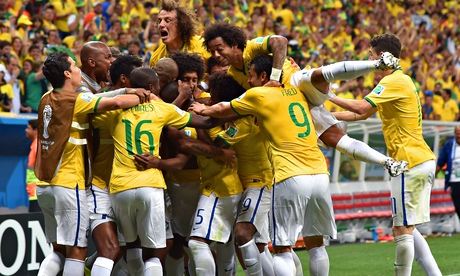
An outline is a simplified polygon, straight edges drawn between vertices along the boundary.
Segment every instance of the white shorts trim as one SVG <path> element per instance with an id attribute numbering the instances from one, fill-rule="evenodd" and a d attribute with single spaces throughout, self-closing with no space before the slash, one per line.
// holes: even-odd
<path id="1" fill-rule="evenodd" d="M 331 197 L 329 189 L 329 177 L 325 174 L 318 174 L 316 175 L 301 175 L 292 177 L 285 180 L 274 185 L 272 189 L 272 203 L 270 224 L 271 238 L 274 246 L 294 246 L 300 234 L 304 237 L 313 236 L 329 236 L 335 239 L 337 231 L 334 217 Z"/>
<path id="2" fill-rule="evenodd" d="M 89 225 L 89 215 L 87 207 L 86 194 L 84 190 L 79 190 L 78 186 L 74 189 L 67 188 L 59 186 L 37 186 L 37 195 L 38 201 L 43 213 L 45 221 L 45 231 L 48 242 L 55 242 L 60 245 L 70 246 L 87 247 L 87 232 Z"/>
<path id="3" fill-rule="evenodd" d="M 165 216 L 165 209 L 163 189 L 148 187 L 141 187 L 120 192 L 111 195 L 113 209 L 118 225 L 126 243 L 134 242 L 139 237 L 142 247 L 151 248 L 162 248 L 166 247 Z"/>
<path id="4" fill-rule="evenodd" d="M 258 232 L 254 236 L 256 243 L 268 243 L 270 239 L 269 236 L 268 223 L 269 225 L 269 216 L 268 216 L 271 206 L 271 192 L 266 186 L 261 188 L 247 188 L 244 192 L 239 205 L 237 222 L 248 222 L 254 225 Z"/>
<path id="5" fill-rule="evenodd" d="M 86 191 L 89 213 L 91 232 L 98 226 L 103 223 L 115 221 L 114 216 L 113 210 L 109 193 L 107 187 L 106 189 L 102 189 L 92 184 Z"/>
<path id="6" fill-rule="evenodd" d="M 420 164 L 410 169 L 408 172 L 404 173 L 397 177 L 391 179 L 391 200 L 394 226 L 407 226 L 420 224 L 430 221 L 430 200 L 431 190 L 434 184 L 434 176 L 436 165 L 434 159 Z"/>
<path id="7" fill-rule="evenodd" d="M 236 217 L 238 205 L 241 195 L 237 195 L 225 197 L 216 197 L 214 193 L 209 196 L 202 195 L 200 197 L 195 215 L 195 219 L 190 236 L 194 236 L 203 238 L 207 240 L 224 243 L 228 242 L 232 232 Z"/>

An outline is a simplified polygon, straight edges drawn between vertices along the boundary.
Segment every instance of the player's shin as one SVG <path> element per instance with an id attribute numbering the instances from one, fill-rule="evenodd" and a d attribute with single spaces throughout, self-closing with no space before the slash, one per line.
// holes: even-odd
<path id="1" fill-rule="evenodd" d="M 413 232 L 414 242 L 415 255 L 415 259 L 422 267 L 426 273 L 426 275 L 433 276 L 438 276 L 442 275 L 442 274 L 436 262 L 426 241 L 419 231 L 415 228 Z"/>
<path id="2" fill-rule="evenodd" d="M 73 259 L 69 258 L 66 258 L 63 271 L 63 275 L 70 276 L 80 276 L 84 274 L 84 261 L 82 260 Z"/>
<path id="3" fill-rule="evenodd" d="M 348 80 L 353 79 L 366 74 L 377 69 L 379 62 L 378 60 L 369 60 L 367 61 L 344 61 L 335 63 L 321 67 L 323 77 L 326 81 L 330 83 L 334 82 L 338 80 Z"/>
<path id="4" fill-rule="evenodd" d="M 140 248 L 128 248 L 126 252 L 126 259 L 128 270 L 130 275 L 140 275 L 144 266 L 143 260 L 142 257 L 142 249 Z"/>
<path id="5" fill-rule="evenodd" d="M 98 257 L 94 263 L 91 271 L 91 275 L 106 276 L 110 276 L 114 263 L 114 261 L 110 259 L 102 257 Z"/>
<path id="6" fill-rule="evenodd" d="M 251 239 L 250 241 L 238 247 L 241 251 L 243 259 L 243 261 L 246 267 L 247 273 L 247 275 L 262 275 L 261 259 L 260 257 L 261 255 L 254 241 L 254 239 Z"/>
<path id="7" fill-rule="evenodd" d="M 208 244 L 204 242 L 192 239 L 188 243 L 195 267 L 196 275 L 201 276 L 214 276 L 216 270 L 213 256 L 210 249 Z"/>
<path id="8" fill-rule="evenodd" d="M 295 265 L 294 261 L 292 257 L 292 253 L 290 251 L 288 252 L 284 252 L 275 254 L 273 260 L 274 258 L 274 267 L 275 275 L 280 276 L 290 276 L 295 275 L 296 272 Z"/>
<path id="9" fill-rule="evenodd" d="M 388 157 L 373 149 L 366 144 L 362 142 L 352 138 L 347 135 L 344 135 L 337 144 L 336 149 L 342 153 L 347 155 L 357 160 L 363 161 L 369 163 L 382 164 L 382 166 L 389 157 Z"/>
<path id="10" fill-rule="evenodd" d="M 217 256 L 216 258 L 218 273 L 218 275 L 225 275 L 229 276 L 234 275 L 235 265 L 235 252 L 234 243 L 232 239 L 225 243 L 226 244 L 217 243 L 215 249 L 216 247 L 216 252 Z"/>
<path id="11" fill-rule="evenodd" d="M 308 251 L 310 258 L 309 265 L 310 263 L 310 275 L 319 276 L 325 276 L 329 275 L 329 260 L 327 252 L 324 245 L 323 246 L 315 247 L 309 250 Z M 295 274 L 298 275 L 300 274 Z"/>
<path id="12" fill-rule="evenodd" d="M 64 259 L 65 259 L 63 255 L 57 252 L 54 251 L 46 257 L 42 262 L 40 265 L 40 267 L 39 271 L 37 275 L 40 276 L 52 276 L 56 275 L 63 269 L 64 263 Z"/>
<path id="13" fill-rule="evenodd" d="M 410 276 L 411 274 L 412 265 L 414 257 L 414 239 L 412 235 L 408 234 L 404 234 L 395 237 L 396 249 L 395 264 L 394 262 L 395 274 L 397 276 Z"/>

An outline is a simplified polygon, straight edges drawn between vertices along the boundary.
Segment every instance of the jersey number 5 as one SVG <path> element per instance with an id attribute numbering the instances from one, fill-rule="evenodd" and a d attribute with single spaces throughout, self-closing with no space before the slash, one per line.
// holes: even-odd
<path id="1" fill-rule="evenodd" d="M 289 115 L 292 121 L 297 127 L 303 128 L 306 130 L 303 132 L 301 132 L 296 135 L 300 138 L 304 138 L 307 137 L 310 133 L 311 129 L 310 124 L 308 118 L 307 112 L 303 106 L 299 103 L 297 102 L 293 102 L 288 106 Z"/>
<path id="2" fill-rule="evenodd" d="M 134 132 L 134 138 L 136 150 L 136 153 L 140 155 L 143 154 L 141 137 L 144 135 L 148 137 L 148 151 L 152 156 L 155 148 L 154 143 L 154 137 L 152 133 L 148 131 L 140 130 L 143 125 L 152 123 L 152 120 L 142 120 L 136 124 Z M 122 121 L 125 127 L 126 147 L 129 155 L 133 155 L 133 147 L 132 130 L 133 126 L 132 122 L 124 118 Z"/>

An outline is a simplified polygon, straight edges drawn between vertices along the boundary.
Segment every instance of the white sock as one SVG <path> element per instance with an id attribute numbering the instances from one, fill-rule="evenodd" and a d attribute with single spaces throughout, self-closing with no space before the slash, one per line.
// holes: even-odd
<path id="1" fill-rule="evenodd" d="M 130 275 L 142 275 L 144 266 L 144 264 L 142 256 L 142 249 L 140 248 L 128 248 L 126 252 L 126 261 L 129 274 Z"/>
<path id="2" fill-rule="evenodd" d="M 187 269 L 190 276 L 196 276 L 196 270 L 195 263 L 194 263 L 190 248 L 188 247 L 184 247 L 184 251 L 185 251 L 188 257 L 188 265 Z"/>
<path id="3" fill-rule="evenodd" d="M 254 241 L 254 239 L 251 239 L 250 241 L 243 245 L 239 246 L 245 266 L 247 271 L 247 275 L 262 275 L 262 269 L 260 255 L 261 255 Z"/>
<path id="4" fill-rule="evenodd" d="M 165 263 L 166 269 L 166 274 L 169 276 L 180 276 L 184 275 L 185 272 L 184 267 L 184 257 L 178 258 L 180 259 L 175 259 L 168 255 L 166 259 L 166 265 Z"/>
<path id="5" fill-rule="evenodd" d="M 265 252 L 260 253 L 260 259 L 262 270 L 262 275 L 267 276 L 275 276 L 273 265 L 273 259 L 270 252 L 268 252 L 269 257 L 268 255 L 267 257 L 267 252 L 263 251 Z"/>
<path id="6" fill-rule="evenodd" d="M 291 252 L 292 252 L 293 259 L 296 269 L 296 276 L 303 276 L 303 270 L 302 265 L 299 258 L 296 253 L 295 253 L 293 249 Z"/>
<path id="7" fill-rule="evenodd" d="M 110 276 L 114 263 L 114 261 L 110 259 L 103 257 L 98 257 L 95 261 L 91 270 L 91 275 L 104 276 Z"/>
<path id="8" fill-rule="evenodd" d="M 235 251 L 234 244 L 233 240 L 231 240 L 224 244 L 220 243 L 217 243 L 215 247 L 216 249 L 216 264 L 219 276 L 230 276 L 234 275 L 235 265 Z"/>
<path id="9" fill-rule="evenodd" d="M 388 157 L 373 149 L 366 144 L 358 140 L 352 138 L 345 134 L 339 141 L 336 146 L 336 149 L 345 154 L 357 160 L 363 161 L 369 163 L 384 164 Z"/>
<path id="10" fill-rule="evenodd" d="M 159 258 L 154 257 L 149 259 L 144 262 L 144 275 L 155 275 L 155 276 L 159 275 L 163 275 L 163 271 L 161 263 L 159 259 Z"/>
<path id="11" fill-rule="evenodd" d="M 63 268 L 64 264 L 64 259 L 65 259 L 63 255 L 57 252 L 54 251 L 50 254 L 41 262 L 39 270 L 37 276 L 54 276 L 58 274 Z"/>
<path id="12" fill-rule="evenodd" d="M 327 252 L 324 245 L 322 246 L 313 248 L 309 250 L 308 251 L 310 258 L 309 265 L 310 263 L 310 275 L 315 276 L 329 275 L 329 260 Z"/>
<path id="13" fill-rule="evenodd" d="M 129 276 L 127 264 L 124 258 L 122 256 L 122 259 L 121 257 L 117 263 L 116 262 L 112 270 L 112 275 L 115 276 Z"/>
<path id="14" fill-rule="evenodd" d="M 215 276 L 216 267 L 214 261 L 213 256 L 209 247 L 207 243 L 191 239 L 188 243 L 189 248 L 195 265 L 195 271 L 197 276 Z"/>
<path id="15" fill-rule="evenodd" d="M 414 229 L 413 233 L 414 241 L 415 259 L 422 267 L 428 276 L 441 276 L 442 274 L 435 260 L 425 239 L 417 229 Z"/>
<path id="16" fill-rule="evenodd" d="M 395 275 L 400 276 L 411 276 L 412 263 L 414 258 L 414 239 L 412 235 L 408 234 L 403 234 L 405 235 L 395 236 L 396 248 L 396 254 L 394 268 L 395 266 Z"/>
<path id="17" fill-rule="evenodd" d="M 66 257 L 63 271 L 63 275 L 66 276 L 79 276 L 84 275 L 84 261 L 82 260 L 73 259 L 69 258 L 67 258 Z"/>
<path id="18" fill-rule="evenodd" d="M 324 79 L 330 83 L 339 80 L 346 80 L 353 79 L 366 74 L 372 71 L 376 70 L 376 66 L 379 61 L 377 60 L 371 60 L 367 61 L 344 61 L 335 63 L 321 67 L 322 72 Z"/>
<path id="19" fill-rule="evenodd" d="M 292 276 L 296 274 L 296 271 L 294 262 L 292 258 L 292 253 L 290 252 L 282 252 L 284 253 L 279 253 L 274 255 L 273 260 L 274 258 L 274 271 L 276 276 Z"/>

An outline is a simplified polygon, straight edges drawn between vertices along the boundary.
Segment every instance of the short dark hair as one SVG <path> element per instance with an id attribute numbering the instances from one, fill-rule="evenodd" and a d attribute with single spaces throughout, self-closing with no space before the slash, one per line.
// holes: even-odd
<path id="1" fill-rule="evenodd" d="M 400 57 L 401 51 L 401 43 L 399 39 L 396 35 L 390 33 L 386 33 L 386 34 L 379 35 L 372 38 L 370 42 L 371 47 L 377 52 L 377 54 L 380 52 L 389 52 L 394 56 L 398 58 Z"/>
<path id="2" fill-rule="evenodd" d="M 49 55 L 45 61 L 42 71 L 47 80 L 50 82 L 54 89 L 62 88 L 65 82 L 65 78 L 64 71 L 70 71 L 71 63 L 68 61 L 69 55 L 63 52 L 56 52 Z"/>
<path id="3" fill-rule="evenodd" d="M 115 84 L 120 78 L 122 74 L 129 78 L 130 74 L 133 70 L 134 69 L 142 66 L 142 60 L 139 58 L 135 56 L 131 55 L 120 55 L 111 65 L 109 71 L 112 84 Z"/>
<path id="4" fill-rule="evenodd" d="M 265 54 L 264 54 L 257 56 L 250 62 L 250 66 L 253 65 L 255 71 L 258 76 L 263 72 L 265 72 L 269 77 L 271 74 L 273 62 L 273 57 L 269 55 Z"/>
<path id="5" fill-rule="evenodd" d="M 188 45 L 192 39 L 193 35 L 197 34 L 198 30 L 196 17 L 193 12 L 183 7 L 179 6 L 179 4 L 173 0 L 163 0 L 162 3 L 161 9 L 169 12 L 176 11 L 177 19 L 177 29 L 179 33 L 182 42 Z"/>
<path id="6" fill-rule="evenodd" d="M 210 76 L 209 81 L 209 90 L 211 94 L 211 99 L 212 103 L 217 103 L 223 101 L 228 102 L 238 97 L 244 93 L 245 89 L 236 81 L 230 76 L 225 73 L 215 73 Z"/>
<path id="7" fill-rule="evenodd" d="M 140 68 L 136 68 L 130 73 L 129 77 L 131 84 L 132 87 L 137 88 L 143 88 L 147 90 L 149 90 L 149 85 L 159 81 L 158 76 L 154 69 L 146 67 L 138 67 Z"/>
<path id="8" fill-rule="evenodd" d="M 196 54 L 184 53 L 181 52 L 174 54 L 170 57 L 176 62 L 179 70 L 178 79 L 183 80 L 184 75 L 187 73 L 192 72 L 196 72 L 200 81 L 203 78 L 204 74 L 204 62 L 202 58 L 198 55 Z"/>
<path id="9" fill-rule="evenodd" d="M 212 56 L 207 60 L 207 64 L 206 69 L 208 74 L 211 74 L 213 67 L 217 66 L 221 66 L 221 63 L 214 57 Z"/>
<path id="10" fill-rule="evenodd" d="M 30 125 L 34 131 L 35 130 L 36 130 L 38 126 L 38 120 L 36 119 L 32 119 L 28 121 L 28 125 Z"/>
<path id="11" fill-rule="evenodd" d="M 233 25 L 226 23 L 218 23 L 210 26 L 205 30 L 204 35 L 204 44 L 208 50 L 209 49 L 208 45 L 210 41 L 211 41 L 219 37 L 221 37 L 224 42 L 230 46 L 236 46 L 243 51 L 246 46 L 246 42 L 247 38 L 243 30 Z"/>

